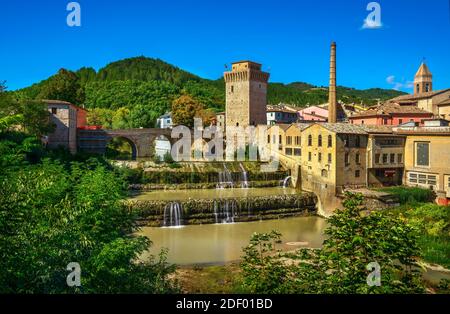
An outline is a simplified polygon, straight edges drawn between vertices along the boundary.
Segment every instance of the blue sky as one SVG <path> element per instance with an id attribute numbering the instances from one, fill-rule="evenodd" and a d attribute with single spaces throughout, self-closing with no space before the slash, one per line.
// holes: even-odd
<path id="1" fill-rule="evenodd" d="M 68 27 L 66 21 L 68 0 L 50 0 L 10 1 L 0 0 L 0 24 L 2 36 L 0 40 L 0 80 L 6 80 L 10 90 L 24 87 L 48 77 L 62 67 L 75 70 L 83 66 L 91 66 L 98 69 L 113 61 L 140 55 L 162 59 L 205 78 L 215 79 L 221 76 L 225 64 L 242 59 L 249 59 L 262 63 L 265 70 L 270 70 L 272 82 L 284 82 L 303 81 L 318 85 L 328 85 L 329 45 L 334 39 L 338 46 L 338 84 L 362 89 L 371 87 L 398 88 L 409 91 L 408 86 L 424 56 L 434 76 L 435 89 L 450 88 L 450 0 L 380 0 L 382 28 L 362 29 L 363 22 L 369 13 L 366 0 L 326 1 L 314 0 L 225 0 L 168 0 L 164 1 L 144 0 L 109 1 L 105 0 L 80 0 L 82 27 Z"/>

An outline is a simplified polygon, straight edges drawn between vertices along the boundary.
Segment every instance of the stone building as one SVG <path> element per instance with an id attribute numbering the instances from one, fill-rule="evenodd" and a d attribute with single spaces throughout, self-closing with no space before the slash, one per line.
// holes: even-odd
<path id="1" fill-rule="evenodd" d="M 415 76 L 414 83 L 414 93 L 411 95 L 404 95 L 392 99 L 389 101 L 403 105 L 413 105 L 423 110 L 430 112 L 436 117 L 450 120 L 450 88 L 436 91 L 433 90 L 433 77 L 431 72 L 426 64 L 422 63 Z"/>
<path id="2" fill-rule="evenodd" d="M 86 121 L 87 111 L 84 109 L 68 102 L 56 100 L 44 100 L 51 115 L 51 121 L 54 125 L 55 129 L 53 133 L 48 135 L 47 142 L 48 147 L 54 149 L 61 147 L 67 149 L 72 153 L 77 153 L 77 129 L 82 128 L 86 126 Z"/>
<path id="3" fill-rule="evenodd" d="M 437 202 L 442 205 L 450 205 L 450 128 L 447 123 L 434 124 L 437 122 L 432 120 L 419 127 L 409 127 L 403 126 L 394 129 L 395 133 L 406 137 L 406 141 L 404 153 L 405 157 L 405 171 L 403 180 L 405 185 L 425 188 L 429 188 L 435 191 L 437 195 Z"/>
<path id="4" fill-rule="evenodd" d="M 267 102 L 267 85 L 270 74 L 261 70 L 261 64 L 249 61 L 240 61 L 232 64 L 232 70 L 224 73 L 224 77 L 226 85 L 226 127 L 232 126 L 244 128 L 251 125 L 267 124 L 266 110 Z"/>
<path id="5" fill-rule="evenodd" d="M 376 106 L 371 107 L 366 110 L 349 117 L 349 122 L 353 124 L 370 125 L 399 125 L 408 122 L 414 122 L 422 124 L 425 119 L 429 119 L 434 115 L 430 112 L 422 109 L 413 104 L 390 101 Z"/>

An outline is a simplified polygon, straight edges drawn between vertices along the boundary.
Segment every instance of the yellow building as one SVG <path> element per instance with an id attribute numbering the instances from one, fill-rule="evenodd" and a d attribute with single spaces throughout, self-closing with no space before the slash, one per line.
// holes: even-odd
<path id="1" fill-rule="evenodd" d="M 435 126 L 430 126 L 426 123 L 425 127 L 399 127 L 394 129 L 395 133 L 406 136 L 405 153 L 405 172 L 403 180 L 405 185 L 429 188 L 435 191 L 437 195 L 437 202 L 443 205 L 448 205 L 450 202 L 450 127 L 441 125 Z"/>

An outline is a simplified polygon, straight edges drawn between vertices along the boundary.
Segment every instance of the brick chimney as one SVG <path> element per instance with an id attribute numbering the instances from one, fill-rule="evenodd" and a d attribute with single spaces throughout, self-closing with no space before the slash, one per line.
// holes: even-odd
<path id="1" fill-rule="evenodd" d="M 332 41 L 331 45 L 330 62 L 330 72 L 329 93 L 328 122 L 331 123 L 336 123 L 337 121 L 337 105 L 336 82 L 336 43 Z"/>

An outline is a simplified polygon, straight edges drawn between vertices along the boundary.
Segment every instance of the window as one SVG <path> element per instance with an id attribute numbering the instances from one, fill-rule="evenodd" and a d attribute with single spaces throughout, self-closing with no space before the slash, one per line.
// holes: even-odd
<path id="1" fill-rule="evenodd" d="M 308 152 L 308 161 L 311 161 L 312 159 L 312 153 L 310 152 Z"/>
<path id="2" fill-rule="evenodd" d="M 416 146 L 415 158 L 416 162 L 416 166 L 426 166 L 426 167 L 430 166 L 429 159 L 430 148 L 429 147 L 430 144 L 426 142 L 417 142 L 415 146 Z"/>
<path id="3" fill-rule="evenodd" d="M 234 87 L 235 86 L 231 85 L 231 93 L 234 93 Z"/>
<path id="4" fill-rule="evenodd" d="M 332 156 L 330 152 L 328 155 L 328 163 L 331 164 L 332 162 Z"/>
<path id="5" fill-rule="evenodd" d="M 270 144 L 270 135 L 268 135 L 268 142 L 266 143 Z"/>
<path id="6" fill-rule="evenodd" d="M 388 161 L 388 154 L 383 154 L 382 159 L 383 157 L 383 164 L 386 164 Z"/>
<path id="7" fill-rule="evenodd" d="M 408 180 L 411 183 L 418 183 L 418 178 L 417 173 L 409 173 Z"/>
<path id="8" fill-rule="evenodd" d="M 349 147 L 349 137 L 350 136 L 346 135 L 344 137 L 344 145 L 345 147 Z"/>
<path id="9" fill-rule="evenodd" d="M 322 153 L 318 153 L 318 162 L 320 163 L 322 160 Z"/>
<path id="10" fill-rule="evenodd" d="M 386 125 L 388 124 L 388 119 L 386 118 L 383 119 L 383 124 Z"/>
<path id="11" fill-rule="evenodd" d="M 322 147 L 322 135 L 319 135 L 318 138 L 318 146 L 321 147 Z"/>
<path id="12" fill-rule="evenodd" d="M 312 135 L 309 135 L 308 138 L 308 146 L 312 146 Z"/>
<path id="13" fill-rule="evenodd" d="M 360 155 L 358 152 L 355 157 L 355 160 L 356 164 L 360 164 Z"/>
<path id="14" fill-rule="evenodd" d="M 282 142 L 282 135 L 279 135 L 279 143 L 281 146 Z"/>
<path id="15" fill-rule="evenodd" d="M 378 164 L 380 163 L 380 154 L 375 154 L 375 163 Z"/>
<path id="16" fill-rule="evenodd" d="M 420 88 L 419 84 L 416 84 L 416 93 L 419 93 L 420 92 Z"/>
<path id="17" fill-rule="evenodd" d="M 292 136 L 288 136 L 286 139 L 286 145 L 292 145 Z"/>
<path id="18" fill-rule="evenodd" d="M 433 190 L 437 188 L 438 176 L 434 174 L 428 174 L 412 172 L 409 172 L 407 176 L 407 181 L 409 185 L 419 186 L 427 188 L 434 189 Z M 450 183 L 450 178 L 449 180 L 449 185 Z"/>
<path id="19" fill-rule="evenodd" d="M 401 154 L 397 154 L 397 163 L 403 163 L 403 155 L 400 153 Z"/>
<path id="20" fill-rule="evenodd" d="M 325 178 L 329 177 L 328 176 L 328 171 L 324 169 L 321 171 L 321 176 Z"/>
<path id="21" fill-rule="evenodd" d="M 348 166 L 349 164 L 349 153 L 345 153 L 345 166 Z"/>
<path id="22" fill-rule="evenodd" d="M 51 110 L 52 114 L 56 115 L 57 113 L 57 108 L 51 108 Z"/>
<path id="23" fill-rule="evenodd" d="M 300 136 L 296 136 L 295 139 L 295 145 L 296 145 L 300 146 L 301 144 L 301 137 Z"/>
<path id="24" fill-rule="evenodd" d="M 430 87 L 429 89 L 430 86 L 429 83 L 426 83 L 425 90 L 425 92 L 429 92 L 430 91 Z"/>
<path id="25" fill-rule="evenodd" d="M 355 178 L 359 178 L 360 176 L 360 170 L 356 170 L 355 173 Z"/>
<path id="26" fill-rule="evenodd" d="M 300 148 L 296 148 L 295 150 L 294 148 L 294 156 L 301 156 L 301 149 Z"/>
<path id="27" fill-rule="evenodd" d="M 285 150 L 285 154 L 288 155 L 292 155 L 293 153 L 293 152 L 292 148 L 286 148 Z"/>
<path id="28" fill-rule="evenodd" d="M 361 145 L 360 137 L 358 136 L 356 136 L 355 141 L 355 147 L 360 147 Z"/>
<path id="29" fill-rule="evenodd" d="M 328 147 L 331 148 L 332 146 L 332 136 L 330 135 L 328 135 Z"/>
<path id="30" fill-rule="evenodd" d="M 395 163 L 395 154 L 390 154 L 390 162 L 391 164 Z"/>
<path id="31" fill-rule="evenodd" d="M 362 120 L 361 123 L 363 126 L 365 124 L 365 120 Z"/>
<path id="32" fill-rule="evenodd" d="M 402 124 L 403 123 L 403 119 L 399 119 L 399 124 Z"/>

